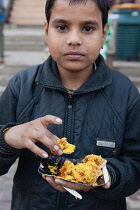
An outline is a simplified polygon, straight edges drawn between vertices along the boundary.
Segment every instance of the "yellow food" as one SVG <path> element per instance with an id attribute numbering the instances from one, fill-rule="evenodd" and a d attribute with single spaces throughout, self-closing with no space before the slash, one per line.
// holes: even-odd
<path id="1" fill-rule="evenodd" d="M 58 140 L 57 141 L 61 148 L 64 154 L 70 154 L 74 152 L 76 148 L 76 146 L 67 142 L 67 138 L 64 137 Z M 54 154 L 56 154 L 56 152 L 54 151 L 51 152 Z"/>
<path id="2" fill-rule="evenodd" d="M 90 155 L 85 156 L 81 163 L 74 164 L 74 163 L 68 160 L 65 161 L 63 165 L 59 170 L 56 165 L 54 166 L 50 166 L 49 168 L 51 173 L 54 174 L 60 173 L 58 177 L 62 178 L 63 179 L 75 182 L 78 182 L 90 185 L 94 185 L 94 186 L 98 185 L 97 181 L 99 177 L 103 176 L 103 171 L 101 170 L 106 163 L 107 161 L 104 159 L 99 155 L 90 154 L 92 155 Z M 64 154 L 70 154 L 74 152 L 76 148 L 75 145 L 68 143 L 66 138 L 64 137 L 57 141 L 63 151 Z M 52 151 L 53 154 L 57 154 L 56 153 Z"/>
<path id="3" fill-rule="evenodd" d="M 101 169 L 101 165 L 105 165 L 106 161 L 100 156 L 94 155 L 87 155 L 82 161 L 82 163 L 77 163 L 75 166 L 71 161 L 67 160 L 65 161 L 61 169 L 60 170 L 60 177 L 64 179 L 76 182 L 81 182 L 90 185 L 98 185 L 97 182 L 98 178 L 103 175 L 103 171 Z"/>
<path id="4" fill-rule="evenodd" d="M 57 174 L 58 172 L 58 164 L 57 163 L 53 166 L 49 165 L 48 167 L 51 173 L 53 174 Z"/>
<path id="5" fill-rule="evenodd" d="M 106 160 L 104 159 L 99 155 L 100 156 L 92 154 L 91 155 L 87 155 L 82 161 L 84 163 L 88 162 L 89 161 L 96 163 L 94 164 L 100 167 L 98 168 L 102 168 L 106 163 Z"/>
<path id="6" fill-rule="evenodd" d="M 67 142 L 67 138 L 64 137 L 58 140 L 57 141 L 63 151 L 63 153 L 70 154 L 74 152 L 76 147 L 74 147 L 76 146 Z"/>

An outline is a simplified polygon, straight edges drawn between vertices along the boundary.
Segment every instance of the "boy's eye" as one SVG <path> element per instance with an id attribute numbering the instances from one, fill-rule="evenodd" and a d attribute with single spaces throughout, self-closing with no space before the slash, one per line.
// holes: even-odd
<path id="1" fill-rule="evenodd" d="M 57 29 L 61 31 L 66 31 L 67 29 L 68 28 L 64 25 L 60 25 L 62 26 L 58 26 Z"/>
<path id="2" fill-rule="evenodd" d="M 93 28 L 89 26 L 85 26 L 83 29 L 83 31 L 90 32 L 94 31 L 93 30 Z"/>

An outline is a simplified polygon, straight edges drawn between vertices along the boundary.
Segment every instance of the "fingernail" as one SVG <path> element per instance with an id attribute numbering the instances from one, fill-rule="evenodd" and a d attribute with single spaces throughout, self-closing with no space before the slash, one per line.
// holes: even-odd
<path id="1" fill-rule="evenodd" d="M 58 151 L 58 155 L 60 155 L 60 157 L 63 153 L 62 150 L 59 149 Z"/>
<path id="2" fill-rule="evenodd" d="M 54 145 L 54 150 L 57 151 L 59 150 L 59 147 L 56 145 Z"/>
<path id="3" fill-rule="evenodd" d="M 58 179 L 55 179 L 55 183 L 57 184 L 61 184 L 60 183 Z"/>
<path id="4" fill-rule="evenodd" d="M 61 123 L 62 123 L 62 121 L 59 117 L 58 119 L 57 117 L 56 122 Z"/>
<path id="5" fill-rule="evenodd" d="M 45 158 L 48 158 L 48 154 L 44 153 L 41 155 Z"/>

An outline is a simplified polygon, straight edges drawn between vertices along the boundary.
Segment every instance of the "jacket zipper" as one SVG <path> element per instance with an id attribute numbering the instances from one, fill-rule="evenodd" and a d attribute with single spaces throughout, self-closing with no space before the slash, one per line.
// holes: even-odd
<path id="1" fill-rule="evenodd" d="M 72 143 L 73 139 L 72 141 L 73 126 L 73 119 L 72 121 L 73 115 L 73 97 L 74 96 L 70 95 L 68 97 L 67 115 L 67 119 L 66 128 L 66 135 L 69 142 L 70 143 Z"/>
<path id="2" fill-rule="evenodd" d="M 72 143 L 73 139 L 72 141 L 73 129 L 73 96 L 69 94 L 68 98 L 67 99 L 66 117 L 65 130 L 65 135 L 67 138 L 69 143 Z M 68 206 L 68 202 L 69 194 L 67 193 L 61 194 L 63 193 L 58 193 L 58 207 L 56 208 L 57 210 L 64 209 L 66 210 Z M 69 159 L 71 156 L 72 155 L 69 155 Z"/>

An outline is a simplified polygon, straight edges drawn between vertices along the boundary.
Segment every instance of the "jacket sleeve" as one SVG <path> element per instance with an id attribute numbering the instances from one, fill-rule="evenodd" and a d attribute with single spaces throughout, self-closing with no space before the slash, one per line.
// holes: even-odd
<path id="1" fill-rule="evenodd" d="M 8 127 L 13 127 L 11 126 L 17 125 L 16 118 L 16 111 L 17 103 L 18 101 L 13 89 L 12 88 L 11 81 L 10 81 L 6 89 L 3 93 L 0 98 L 0 175 L 7 173 L 10 167 L 15 161 L 18 157 L 20 152 L 20 150 L 10 147 L 8 144 L 7 145 L 3 138 L 3 130 Z"/>
<path id="2" fill-rule="evenodd" d="M 128 103 L 125 122 L 124 125 L 123 145 L 120 153 L 117 158 L 108 158 L 107 161 L 107 167 L 109 172 L 111 176 L 112 184 L 110 189 L 105 189 L 101 187 L 93 189 L 92 191 L 94 195 L 98 197 L 98 199 L 113 200 L 122 199 L 135 193 L 140 187 L 140 97 L 138 92 L 137 92 L 135 87 L 133 86 L 128 98 Z"/>

